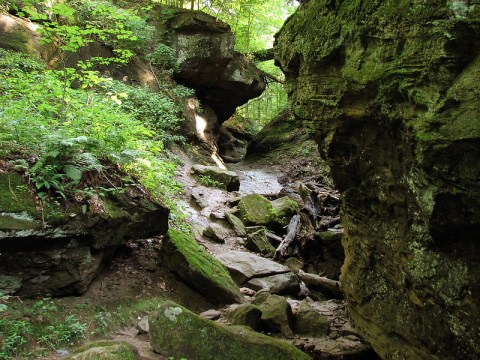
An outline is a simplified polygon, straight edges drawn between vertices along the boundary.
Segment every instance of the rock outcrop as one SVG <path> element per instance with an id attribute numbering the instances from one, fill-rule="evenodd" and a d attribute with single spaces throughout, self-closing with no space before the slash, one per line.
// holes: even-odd
<path id="1" fill-rule="evenodd" d="M 103 263 L 125 241 L 132 238 L 144 238 L 165 233 L 167 229 L 169 210 L 160 204 L 151 201 L 139 194 L 129 194 L 112 195 L 101 199 L 91 200 L 89 208 L 84 212 L 79 208 L 66 210 L 52 206 L 39 207 L 36 202 L 36 198 L 19 175 L 0 172 L 0 291 L 9 294 L 15 294 L 23 296 L 80 294 L 86 290 Z"/>
<path id="2" fill-rule="evenodd" d="M 480 1 L 343 1 L 311 0 L 302 4 L 276 37 L 276 60 L 286 74 L 286 85 L 295 116 L 316 131 L 316 139 L 323 156 L 328 160 L 335 183 L 342 194 L 345 259 L 341 280 L 356 327 L 384 359 L 472 359 L 480 357 L 480 265 L 480 119 L 478 102 L 480 74 Z"/>
<path id="3" fill-rule="evenodd" d="M 260 95 L 266 87 L 266 83 L 262 74 L 250 60 L 244 55 L 234 51 L 235 38 L 228 25 L 200 11 L 189 11 L 185 10 L 177 12 L 163 24 L 170 34 L 170 40 L 176 54 L 178 69 L 175 75 L 175 79 L 186 86 L 194 88 L 199 99 L 206 104 L 212 107 L 221 123 L 226 120 L 234 113 L 236 108 L 251 99 Z"/>

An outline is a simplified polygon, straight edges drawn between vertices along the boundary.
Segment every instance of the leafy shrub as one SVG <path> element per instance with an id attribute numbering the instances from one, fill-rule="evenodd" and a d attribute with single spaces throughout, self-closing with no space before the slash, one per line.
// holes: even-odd
<path id="1" fill-rule="evenodd" d="M 18 310 L 13 306 L 10 307 L 9 299 L 2 296 L 3 302 L 7 302 L 7 311 L 3 312 L 5 315 L 0 318 L 0 360 L 6 360 L 26 354 L 28 344 L 33 342 L 45 347 L 53 349 L 57 349 L 64 346 L 71 346 L 76 344 L 85 338 L 87 329 L 87 324 L 78 319 L 76 315 L 69 313 L 63 316 L 59 316 L 59 308 L 50 298 L 46 298 L 39 300 L 29 307 L 23 307 Z"/>
<path id="2" fill-rule="evenodd" d="M 158 158 L 164 149 L 164 142 L 181 140 L 179 136 L 173 134 L 180 121 L 180 109 L 172 99 L 161 93 L 154 93 L 140 87 L 131 87 L 123 83 L 106 81 L 88 91 L 70 88 L 64 72 L 40 71 L 35 62 L 24 55 L 4 51 L 0 65 L 0 149 L 23 148 L 25 153 L 36 154 L 37 163 L 31 164 L 31 155 L 26 167 L 34 166 L 27 171 L 40 192 L 52 189 L 62 196 L 80 182 L 81 177 L 88 171 L 101 169 L 100 160 L 109 159 L 117 163 L 121 161 L 124 169 L 139 177 L 143 184 L 161 200 L 167 199 L 179 190 L 179 185 L 174 181 L 175 165 L 168 159 Z M 21 67 L 35 70 L 29 73 Z"/>
<path id="3" fill-rule="evenodd" d="M 148 48 L 154 32 L 154 27 L 147 24 L 146 20 L 138 15 L 136 11 L 131 9 L 124 9 L 117 7 L 108 1 L 100 0 L 78 0 L 71 2 L 75 9 L 76 22 L 83 25 L 87 28 L 105 29 L 105 31 L 97 35 L 103 42 L 115 48 L 133 50 L 139 52 L 144 52 Z"/>
<path id="4" fill-rule="evenodd" d="M 167 70 L 174 71 L 176 67 L 176 60 L 175 51 L 170 47 L 161 43 L 157 45 L 154 51 L 146 56 L 146 58 L 151 64 L 156 66 L 162 70 Z"/>

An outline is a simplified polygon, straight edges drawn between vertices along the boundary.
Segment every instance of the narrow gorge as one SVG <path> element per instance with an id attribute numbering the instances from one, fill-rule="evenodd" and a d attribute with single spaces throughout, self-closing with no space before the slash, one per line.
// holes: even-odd
<path id="1" fill-rule="evenodd" d="M 478 118 L 480 2 L 476 0 L 306 0 L 295 3 L 287 1 L 162 1 L 78 0 L 52 1 L 11 0 L 0 6 L 0 359 L 234 360 L 251 359 L 278 360 L 477 359 L 480 355 L 480 267 L 478 239 L 480 235 L 480 122 Z"/>

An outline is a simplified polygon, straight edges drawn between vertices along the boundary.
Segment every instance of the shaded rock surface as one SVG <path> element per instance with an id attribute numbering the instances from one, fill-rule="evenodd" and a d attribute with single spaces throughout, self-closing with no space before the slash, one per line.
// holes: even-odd
<path id="1" fill-rule="evenodd" d="M 218 303 L 226 303 L 243 302 L 243 297 L 238 287 L 233 281 L 225 267 L 211 255 L 206 252 L 192 237 L 177 230 L 170 229 L 162 244 L 162 264 L 179 275 L 182 280 L 212 301 Z"/>
<path id="2" fill-rule="evenodd" d="M 172 302 L 168 301 L 159 306 L 159 310 L 150 315 L 150 341 L 155 351 L 176 358 L 187 358 L 193 360 L 198 359 L 205 360 L 212 359 L 243 360 L 252 359 L 252 353 L 257 359 L 266 360 L 290 359 L 294 360 L 311 359 L 308 355 L 287 343 L 253 331 L 247 327 L 241 326 L 226 327 L 199 317 L 188 310 Z"/>
<path id="3" fill-rule="evenodd" d="M 286 86 L 295 116 L 307 126 L 315 129 L 320 151 L 329 163 L 334 181 L 342 195 L 343 219 L 346 260 L 342 270 L 342 286 L 348 301 L 351 315 L 359 331 L 384 359 L 472 359 L 480 357 L 479 307 L 480 291 L 479 241 L 480 227 L 480 130 L 478 99 L 478 83 L 480 79 L 479 36 L 480 1 L 381 1 L 362 2 L 350 0 L 339 2 L 312 0 L 301 4 L 295 15 L 287 21 L 276 40 L 276 60 L 286 75 Z"/>
<path id="4" fill-rule="evenodd" d="M 9 276 L 8 281 L 0 281 L 0 289 L 23 296 L 79 294 L 85 291 L 106 259 L 121 245 L 130 238 L 143 238 L 167 232 L 168 209 L 147 199 L 141 191 L 137 194 L 110 196 L 102 199 L 98 198 L 85 215 L 79 207 L 66 215 L 62 209 L 46 208 L 43 212 L 37 208 L 34 195 L 30 191 L 22 178 L 15 174 L 1 173 L 0 178 L 0 271 L 4 276 Z"/>
<path id="5" fill-rule="evenodd" d="M 289 268 L 273 261 L 251 253 L 242 251 L 229 251 L 218 256 L 219 261 L 222 262 L 232 275 L 233 279 L 239 284 L 243 284 L 247 281 L 254 277 L 263 277 L 271 275 L 287 273 L 290 272 Z"/>

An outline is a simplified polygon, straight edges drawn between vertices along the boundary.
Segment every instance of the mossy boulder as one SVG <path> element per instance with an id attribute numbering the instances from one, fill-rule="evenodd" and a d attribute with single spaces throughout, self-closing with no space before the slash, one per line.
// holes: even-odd
<path id="1" fill-rule="evenodd" d="M 261 320 L 262 314 L 261 310 L 255 305 L 246 303 L 248 304 L 242 304 L 230 310 L 227 314 L 227 318 L 231 321 L 232 325 L 240 325 L 247 326 L 256 331 L 260 331 L 262 323 Z"/>
<path id="2" fill-rule="evenodd" d="M 225 217 L 232 227 L 234 231 L 237 236 L 243 237 L 247 235 L 246 231 L 245 226 L 241 220 L 236 216 L 226 211 L 225 216 Z"/>
<path id="3" fill-rule="evenodd" d="M 208 166 L 196 164 L 191 167 L 191 173 L 200 177 L 200 183 L 201 183 L 207 186 L 214 186 L 223 188 L 229 191 L 238 191 L 240 186 L 240 182 L 239 177 L 234 171 L 230 171 L 226 169 L 222 169 L 216 166 Z"/>
<path id="4" fill-rule="evenodd" d="M 328 335 L 330 327 L 330 320 L 329 320 L 305 301 L 302 301 L 296 310 L 294 317 L 293 328 L 294 332 L 298 334 L 316 337 L 322 337 Z"/>
<path id="5" fill-rule="evenodd" d="M 161 205 L 141 196 L 134 198 L 121 194 L 98 199 L 96 208 L 84 213 L 80 207 L 71 207 L 68 211 L 57 205 L 47 204 L 41 207 L 36 196 L 22 177 L 14 173 L 1 173 L 0 178 L 0 273 L 8 277 L 16 279 L 15 294 L 25 296 L 78 294 L 84 292 L 94 278 L 104 261 L 127 239 L 147 237 L 167 232 L 168 209 Z M 11 292 L 12 288 L 5 282 L 0 282 L 0 291 Z"/>
<path id="6" fill-rule="evenodd" d="M 275 248 L 270 244 L 266 235 L 266 230 L 263 226 L 260 229 L 247 235 L 247 240 L 245 246 L 248 249 L 253 252 L 262 254 L 267 255 L 271 255 L 275 252 Z"/>
<path id="7" fill-rule="evenodd" d="M 297 202 L 287 196 L 285 196 L 274 200 L 271 203 L 275 212 L 275 222 L 279 223 L 280 225 L 285 226 L 289 223 L 291 218 L 299 212 L 299 206 Z"/>
<path id="8" fill-rule="evenodd" d="M 293 325 L 293 313 L 290 305 L 285 297 L 277 295 L 268 295 L 261 303 L 257 304 L 262 313 L 262 317 L 261 317 L 264 328 L 273 333 L 279 333 L 287 337 L 292 337 L 293 335 L 292 329 Z"/>
<path id="9" fill-rule="evenodd" d="M 137 360 L 137 355 L 133 348 L 128 343 L 120 341 L 99 341 L 97 342 L 92 342 L 74 350 L 71 355 L 64 359 L 68 360 Z"/>
<path id="10" fill-rule="evenodd" d="M 228 303 L 243 302 L 243 297 L 238 287 L 230 276 L 227 270 L 218 260 L 208 253 L 197 243 L 193 237 L 180 231 L 174 229 L 170 229 L 164 238 L 162 244 L 162 249 L 161 264 L 173 271 L 187 284 L 214 303 Z"/>
<path id="11" fill-rule="evenodd" d="M 153 349 L 164 356 L 178 358 L 185 358 L 191 360 L 212 360 L 216 359 L 235 360 L 250 360 L 254 358 L 260 360 L 306 360 L 311 358 L 293 346 L 281 340 L 275 339 L 253 331 L 249 327 L 239 326 L 227 327 L 199 317 L 185 308 L 170 301 L 161 304 L 157 311 L 149 315 L 150 333 L 150 342 Z"/>
<path id="12" fill-rule="evenodd" d="M 239 202 L 237 206 L 238 210 L 236 214 L 242 221 L 246 225 L 267 225 L 273 222 L 275 215 L 275 211 L 272 204 L 268 199 L 261 195 L 257 194 L 252 194 L 243 197 Z"/>
<path id="13" fill-rule="evenodd" d="M 480 79 L 480 1 L 442 1 L 404 0 L 366 1 L 350 0 L 340 1 L 312 0 L 302 2 L 294 15 L 288 19 L 276 37 L 275 56 L 286 77 L 285 85 L 294 114 L 303 127 L 311 129 L 322 155 L 328 163 L 336 186 L 342 194 L 342 224 L 345 230 L 342 240 L 345 251 L 341 282 L 356 329 L 384 359 L 480 359 L 480 339 L 478 310 L 480 306 L 480 269 L 478 262 L 480 251 L 480 114 L 478 86 Z"/>

